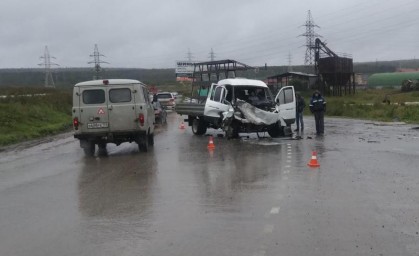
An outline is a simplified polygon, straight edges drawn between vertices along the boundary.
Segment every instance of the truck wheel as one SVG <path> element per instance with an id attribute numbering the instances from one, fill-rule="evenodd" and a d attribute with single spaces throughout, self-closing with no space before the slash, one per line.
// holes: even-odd
<path id="1" fill-rule="evenodd" d="M 154 133 L 150 134 L 148 136 L 148 144 L 151 146 L 155 145 L 154 144 Z"/>
<path id="2" fill-rule="evenodd" d="M 88 141 L 83 148 L 85 155 L 91 157 L 89 156 L 93 156 L 95 152 L 95 143 L 91 141 Z"/>
<path id="3" fill-rule="evenodd" d="M 205 134 L 207 129 L 205 121 L 204 121 L 200 119 L 194 119 L 192 123 L 192 130 L 195 135 L 201 135 Z"/>
<path id="4" fill-rule="evenodd" d="M 239 138 L 239 134 L 238 129 L 236 126 L 237 125 L 232 124 L 227 128 L 226 135 L 227 139 L 234 139 Z"/>
<path id="5" fill-rule="evenodd" d="M 106 150 L 106 142 L 102 142 L 98 143 L 98 146 L 100 150 Z"/>
<path id="6" fill-rule="evenodd" d="M 268 128 L 268 133 L 272 138 L 276 138 L 282 136 L 284 136 L 284 127 L 281 126 L 279 122 L 276 123 L 272 125 Z"/>
<path id="7" fill-rule="evenodd" d="M 143 135 L 145 136 L 141 136 L 138 140 L 139 141 L 137 141 L 140 152 L 148 152 L 149 144 L 149 139 L 147 135 Z"/>

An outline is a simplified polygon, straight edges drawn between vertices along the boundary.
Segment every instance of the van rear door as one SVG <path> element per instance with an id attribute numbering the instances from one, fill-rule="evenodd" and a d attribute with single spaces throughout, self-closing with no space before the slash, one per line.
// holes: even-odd
<path id="1" fill-rule="evenodd" d="M 109 122 L 107 101 L 107 97 L 106 88 L 88 86 L 80 87 L 79 95 L 80 109 L 80 128 L 83 133 L 109 132 Z"/>
<path id="2" fill-rule="evenodd" d="M 284 119 L 288 126 L 289 125 L 293 123 L 294 123 L 296 116 L 296 102 L 295 91 L 293 86 L 288 86 L 281 88 L 275 99 L 276 104 L 276 108 L 280 115 L 280 117 Z"/>
<path id="3" fill-rule="evenodd" d="M 108 89 L 109 100 L 108 103 L 108 108 L 110 128 L 110 132 L 122 131 L 135 130 L 137 126 L 137 118 L 135 106 L 135 94 L 133 94 L 133 85 L 128 85 L 114 86 Z"/>

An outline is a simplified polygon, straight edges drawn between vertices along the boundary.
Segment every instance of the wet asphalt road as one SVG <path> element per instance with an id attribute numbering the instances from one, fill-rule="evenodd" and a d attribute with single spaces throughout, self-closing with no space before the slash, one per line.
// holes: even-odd
<path id="1" fill-rule="evenodd" d="M 326 119 L 326 135 L 322 137 L 313 136 L 313 120 L 306 117 L 306 131 L 302 140 L 259 138 L 254 135 L 236 141 L 215 137 L 216 150 L 210 153 L 207 149 L 208 137 L 193 136 L 189 128 L 181 131 L 178 127 L 181 118 L 173 113 L 169 115 L 169 123 L 156 135 L 154 148 L 149 153 L 139 153 L 136 144 L 108 145 L 108 154 L 86 159 L 76 140 L 68 134 L 46 143 L 22 150 L 0 152 L 0 255 L 99 255 L 175 255 L 184 256 L 207 255 L 299 255 L 419 255 L 419 131 L 407 125 L 383 126 L 360 120 Z M 321 167 L 313 170 L 307 167 L 313 149 L 317 151 Z"/>

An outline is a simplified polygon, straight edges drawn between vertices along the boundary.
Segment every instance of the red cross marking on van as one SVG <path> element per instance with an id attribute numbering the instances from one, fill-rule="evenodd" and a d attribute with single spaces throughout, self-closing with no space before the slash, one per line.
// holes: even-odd
<path id="1" fill-rule="evenodd" d="M 97 113 L 101 115 L 104 115 L 105 114 L 105 110 L 104 112 L 103 108 L 99 108 L 99 109 Z"/>

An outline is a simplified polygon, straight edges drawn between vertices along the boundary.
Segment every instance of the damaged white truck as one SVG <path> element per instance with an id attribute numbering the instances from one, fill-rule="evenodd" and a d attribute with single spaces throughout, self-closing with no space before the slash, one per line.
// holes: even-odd
<path id="1" fill-rule="evenodd" d="M 296 106 L 295 91 L 293 86 L 282 87 L 274 98 L 269 88 L 263 81 L 241 78 L 231 78 L 221 80 L 217 84 L 213 83 L 208 89 L 208 93 L 204 102 L 200 103 L 191 102 L 181 103 L 176 106 L 176 112 L 181 115 L 186 115 L 189 117 L 185 121 L 192 127 L 193 134 L 200 135 L 205 134 L 208 128 L 221 129 L 225 132 L 227 138 L 238 138 L 240 133 L 261 133 L 266 132 L 272 137 L 277 137 L 291 135 L 291 124 L 295 122 L 296 114 Z"/>

